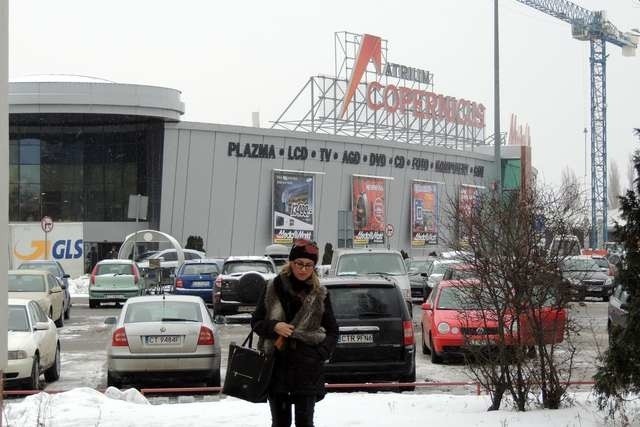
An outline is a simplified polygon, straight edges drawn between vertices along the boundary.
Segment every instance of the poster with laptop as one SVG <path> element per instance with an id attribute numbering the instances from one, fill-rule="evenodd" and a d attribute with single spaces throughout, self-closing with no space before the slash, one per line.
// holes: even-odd
<path id="1" fill-rule="evenodd" d="M 438 202 L 438 186 L 436 183 L 421 181 L 414 181 L 411 185 L 411 245 L 415 248 L 423 248 L 428 245 L 438 245 L 438 232 L 437 228 L 439 207 Z"/>
<path id="2" fill-rule="evenodd" d="M 294 239 L 302 238 L 310 240 L 314 239 L 314 176 L 310 175 L 287 172 L 273 172 L 273 197 L 272 201 L 273 207 L 273 242 L 287 245 L 292 243 Z"/>
<path id="3" fill-rule="evenodd" d="M 354 235 L 353 242 L 353 246 L 366 246 L 370 244 L 384 244 L 384 234 L 386 213 L 385 210 L 385 184 L 384 179 L 354 175 L 352 183 L 352 206 Z"/>

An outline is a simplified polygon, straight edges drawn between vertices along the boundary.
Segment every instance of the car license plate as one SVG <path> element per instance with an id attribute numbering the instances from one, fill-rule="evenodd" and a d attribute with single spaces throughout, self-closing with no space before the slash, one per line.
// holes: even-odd
<path id="1" fill-rule="evenodd" d="M 338 341 L 339 344 L 353 344 L 370 343 L 374 342 L 373 338 L 373 334 L 340 334 Z"/>
<path id="2" fill-rule="evenodd" d="M 470 339 L 468 342 L 469 345 L 474 346 L 482 346 L 491 344 L 493 341 L 490 339 Z"/>
<path id="3" fill-rule="evenodd" d="M 116 299 L 120 299 L 124 300 L 125 298 L 125 296 L 123 295 L 106 295 L 105 298 Z"/>
<path id="4" fill-rule="evenodd" d="M 196 281 L 192 282 L 192 287 L 197 288 L 207 288 L 211 287 L 210 282 L 206 281 Z"/>
<path id="5" fill-rule="evenodd" d="M 238 312 L 252 312 L 254 311 L 254 307 L 252 306 L 238 306 Z"/>
<path id="6" fill-rule="evenodd" d="M 588 289 L 590 291 L 600 291 L 603 289 L 599 286 L 589 286 Z"/>
<path id="7" fill-rule="evenodd" d="M 146 343 L 150 345 L 155 345 L 176 344 L 180 344 L 180 336 L 176 335 L 165 335 L 167 336 L 161 335 L 163 336 L 146 336 Z"/>

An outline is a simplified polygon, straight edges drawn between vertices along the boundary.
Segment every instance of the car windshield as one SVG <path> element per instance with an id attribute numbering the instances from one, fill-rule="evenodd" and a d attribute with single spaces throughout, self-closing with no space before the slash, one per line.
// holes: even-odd
<path id="1" fill-rule="evenodd" d="M 46 292 L 45 276 L 41 275 L 19 274 L 8 274 L 8 292 Z"/>
<path id="2" fill-rule="evenodd" d="M 29 332 L 29 327 L 26 308 L 25 306 L 19 305 L 15 306 L 11 305 L 8 308 L 8 331 L 25 332 Z"/>
<path id="3" fill-rule="evenodd" d="M 434 262 L 429 260 L 425 261 L 426 260 L 407 260 L 407 266 L 410 274 L 415 274 L 426 273 L 429 266 Z"/>
<path id="4" fill-rule="evenodd" d="M 357 275 L 376 274 L 399 275 L 407 274 L 405 264 L 402 258 L 399 254 L 391 253 L 360 253 L 356 254 L 346 254 L 340 257 L 339 263 L 337 267 L 337 275 Z"/>
<path id="5" fill-rule="evenodd" d="M 396 289 L 391 287 L 329 287 L 334 314 L 337 319 L 351 319 L 385 317 L 401 317 L 401 302 Z"/>
<path id="6" fill-rule="evenodd" d="M 598 266 L 593 259 L 566 259 L 563 263 L 563 271 L 580 271 L 585 272 L 594 271 L 598 271 L 600 270 Z"/>
<path id="7" fill-rule="evenodd" d="M 593 258 L 594 261 L 600 268 L 604 268 L 608 269 L 609 267 L 609 263 L 607 259 L 603 258 Z"/>
<path id="8" fill-rule="evenodd" d="M 433 268 L 433 272 L 432 270 L 431 274 L 441 274 L 443 275 L 446 271 L 447 269 L 456 264 L 460 264 L 457 262 L 448 262 L 450 263 L 444 262 L 437 262 L 439 263 L 434 263 Z"/>
<path id="9" fill-rule="evenodd" d="M 115 275 L 132 275 L 132 264 L 115 264 L 108 263 L 110 264 L 99 264 L 96 273 L 98 275 L 106 275 L 110 274 Z"/>
<path id="10" fill-rule="evenodd" d="M 148 251 L 136 256 L 136 262 L 139 262 L 147 260 L 153 255 L 159 252 L 160 251 L 153 250 L 155 251 Z"/>
<path id="11" fill-rule="evenodd" d="M 224 268 L 224 272 L 227 274 L 240 273 L 252 271 L 252 272 L 267 273 L 275 273 L 275 272 L 271 264 L 267 262 L 255 261 L 233 261 L 225 263 Z"/>
<path id="12" fill-rule="evenodd" d="M 214 264 L 186 264 L 183 269 L 182 272 L 183 275 L 208 275 L 217 276 L 219 273 L 218 265 Z"/>
<path id="13" fill-rule="evenodd" d="M 58 268 L 56 264 L 38 263 L 23 263 L 17 268 L 21 270 L 28 269 L 35 270 L 46 271 L 58 277 L 60 273 Z"/>
<path id="14" fill-rule="evenodd" d="M 194 302 L 178 301 L 165 301 L 159 300 L 157 301 L 148 301 L 132 303 L 128 305 L 125 315 L 124 323 L 161 322 L 179 321 L 196 322 L 202 322 L 202 318 L 200 305 Z"/>
<path id="15" fill-rule="evenodd" d="M 474 271 L 473 271 L 469 269 L 461 270 L 463 269 L 452 269 L 451 276 L 451 280 L 463 280 L 476 278 L 477 276 Z"/>
<path id="16" fill-rule="evenodd" d="M 487 293 L 483 295 L 473 290 L 475 289 L 467 285 L 462 287 L 445 287 L 441 289 L 438 299 L 437 308 L 443 310 L 479 310 L 483 308 L 488 308 L 494 306 L 491 303 L 491 296 Z M 484 301 L 486 295 L 486 301 L 482 302 L 481 297 Z M 477 291 L 479 288 L 475 288 Z"/>

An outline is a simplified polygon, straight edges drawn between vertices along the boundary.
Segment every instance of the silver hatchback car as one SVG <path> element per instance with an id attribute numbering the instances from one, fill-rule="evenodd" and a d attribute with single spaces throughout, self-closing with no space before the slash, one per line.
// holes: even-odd
<path id="1" fill-rule="evenodd" d="M 118 319 L 108 318 L 107 323 L 115 323 L 115 328 L 107 352 L 108 377 L 106 382 L 111 386 L 120 387 L 124 381 L 136 377 L 158 377 L 205 382 L 207 386 L 220 387 L 220 374 L 221 354 L 220 345 L 215 336 L 215 329 L 209 311 L 200 297 L 172 295 L 152 295 L 129 298 L 123 307 Z"/>

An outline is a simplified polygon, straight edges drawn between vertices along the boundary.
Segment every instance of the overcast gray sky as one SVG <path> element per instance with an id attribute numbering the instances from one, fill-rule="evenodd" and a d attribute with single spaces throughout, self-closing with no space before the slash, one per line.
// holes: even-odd
<path id="1" fill-rule="evenodd" d="M 375 34 L 388 41 L 388 60 L 428 70 L 435 74 L 435 92 L 481 102 L 487 107 L 487 136 L 493 133 L 493 0 L 434 0 L 385 2 L 332 0 L 317 2 L 285 0 L 280 1 L 112 0 L 10 0 L 10 79 L 32 74 L 62 73 L 95 76 L 119 82 L 167 86 L 181 90 L 186 109 L 184 120 L 229 124 L 251 125 L 251 111 L 260 111 L 263 127 L 275 120 L 311 75 L 333 73 L 333 32 L 340 31 Z M 531 127 L 534 165 L 546 183 L 558 184 L 564 166 L 572 168 L 580 179 L 585 174 L 584 127 L 590 128 L 589 43 L 572 40 L 569 25 L 512 0 L 500 0 L 501 62 L 501 118 L 503 131 L 508 129 L 511 112 Z M 640 147 L 631 130 L 640 125 L 637 103 L 640 98 L 640 57 L 622 58 L 620 48 L 609 44 L 607 65 L 608 157 L 617 161 L 624 182 L 630 153 Z M 640 27 L 640 2 L 636 0 L 575 0 L 577 4 L 592 10 L 607 10 L 609 19 L 622 31 Z"/>

